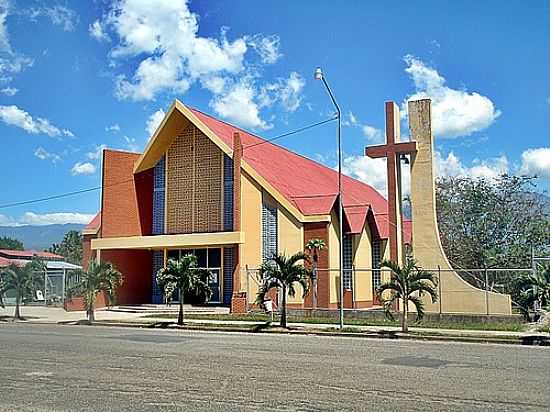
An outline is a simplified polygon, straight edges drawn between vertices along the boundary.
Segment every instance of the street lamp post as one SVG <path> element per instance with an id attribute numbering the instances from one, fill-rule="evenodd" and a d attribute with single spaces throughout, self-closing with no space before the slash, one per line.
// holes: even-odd
<path id="1" fill-rule="evenodd" d="M 314 75 L 315 79 L 322 81 L 336 109 L 338 124 L 337 134 L 338 168 L 338 209 L 339 231 L 339 282 L 340 295 L 339 314 L 339 326 L 342 330 L 344 326 L 344 312 L 343 308 L 344 304 L 343 260 L 343 212 L 342 189 L 342 161 L 341 138 L 341 110 L 322 72 L 321 68 L 317 68 Z"/>

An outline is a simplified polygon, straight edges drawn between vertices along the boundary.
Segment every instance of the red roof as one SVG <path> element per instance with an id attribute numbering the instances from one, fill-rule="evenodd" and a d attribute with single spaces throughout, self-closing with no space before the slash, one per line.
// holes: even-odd
<path id="1" fill-rule="evenodd" d="M 99 211 L 83 230 L 83 232 L 94 232 L 96 233 L 99 229 L 101 225 L 101 214 Z"/>
<path id="2" fill-rule="evenodd" d="M 186 106 L 192 113 L 231 149 L 233 149 L 233 132 L 239 132 L 243 149 L 243 160 L 248 164 L 304 215 L 326 215 L 331 213 L 337 198 L 338 186 L 338 172 L 317 162 L 295 153 L 281 146 L 274 144 L 235 126 L 222 121 L 191 107 Z M 387 216 L 388 210 L 387 200 L 370 185 L 344 175 L 342 179 L 343 189 L 343 202 L 347 233 L 360 233 L 363 229 L 370 208 L 372 211 L 379 236 L 386 239 L 389 233 Z M 101 218 L 99 213 L 84 230 L 98 229 L 101 224 Z M 405 231 L 405 240 L 410 242 L 410 231 Z"/>
<path id="3" fill-rule="evenodd" d="M 27 250 L 18 250 L 0 249 L 0 256 L 8 259 L 12 258 L 19 259 L 31 259 L 36 256 L 37 257 L 45 259 L 59 260 L 63 260 L 65 257 L 52 253 L 43 251 Z"/>
<path id="4" fill-rule="evenodd" d="M 23 266 L 29 262 L 33 257 L 37 257 L 45 260 L 54 261 L 63 261 L 64 257 L 53 253 L 40 251 L 30 250 L 26 250 L 22 251 L 18 250 L 14 250 L 0 249 L 0 267 L 5 267 L 14 264 L 18 266 Z"/>
<path id="5" fill-rule="evenodd" d="M 337 197 L 338 187 L 338 175 L 336 171 L 319 163 L 272 143 L 241 129 L 187 106 L 197 117 L 229 147 L 233 147 L 233 132 L 238 131 L 240 135 L 243 148 L 243 159 L 273 186 L 280 193 L 305 215 L 318 215 L 330 213 Z M 387 200 L 371 186 L 367 184 L 347 176 L 342 176 L 344 212 L 349 223 L 351 233 L 357 233 L 362 230 L 369 207 L 376 213 L 387 213 Z"/>

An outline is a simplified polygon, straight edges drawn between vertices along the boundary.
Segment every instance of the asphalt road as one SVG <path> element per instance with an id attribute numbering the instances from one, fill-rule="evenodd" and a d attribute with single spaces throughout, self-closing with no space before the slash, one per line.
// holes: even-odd
<path id="1" fill-rule="evenodd" d="M 236 410 L 283 411 L 353 410 L 550 410 L 550 348 L 503 345 L 460 344 L 329 337 L 186 332 L 181 331 L 73 326 L 10 324 L 0 324 L 0 411 L 115 411 Z"/>

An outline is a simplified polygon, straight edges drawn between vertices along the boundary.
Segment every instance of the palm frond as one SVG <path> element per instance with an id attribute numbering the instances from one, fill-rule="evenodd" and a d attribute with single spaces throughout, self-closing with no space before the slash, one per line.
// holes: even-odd
<path id="1" fill-rule="evenodd" d="M 416 308 L 417 320 L 419 320 L 423 318 L 424 314 L 424 304 L 422 301 L 422 299 L 417 296 L 412 295 L 414 296 L 409 296 L 408 300 L 414 304 Z"/>

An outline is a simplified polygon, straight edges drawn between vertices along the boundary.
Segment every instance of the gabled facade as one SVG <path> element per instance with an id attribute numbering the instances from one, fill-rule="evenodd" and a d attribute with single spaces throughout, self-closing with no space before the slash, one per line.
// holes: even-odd
<path id="1" fill-rule="evenodd" d="M 295 253 L 303 250 L 308 240 L 318 238 L 325 240 L 327 248 L 320 253 L 317 308 L 336 308 L 338 300 L 338 272 L 331 269 L 338 268 L 339 256 L 337 215 L 335 211 L 337 196 L 337 175 L 335 171 L 229 124 L 175 101 L 142 154 L 105 150 L 103 156 L 101 212 L 84 231 L 85 259 L 92 257 L 110 261 L 125 275 L 125 282 L 119 291 L 118 303 L 161 303 L 163 297 L 154 280 L 154 275 L 169 259 L 190 251 L 197 255 L 200 265 L 209 268 L 213 274 L 210 285 L 214 291 L 212 301 L 232 306 L 233 311 L 245 310 L 247 300 L 254 302 L 257 285 L 250 273 L 274 252 Z M 370 186 L 344 175 L 343 181 L 344 227 L 344 265 L 351 271 L 352 267 L 369 269 L 375 267 L 385 253 L 387 234 L 387 201 Z M 362 276 L 354 282 L 348 281 L 344 299 L 344 306 L 358 308 L 372 306 L 374 299 L 372 276 Z M 312 307 L 311 295 L 303 299 L 298 295 L 288 302 L 294 307 Z"/>

